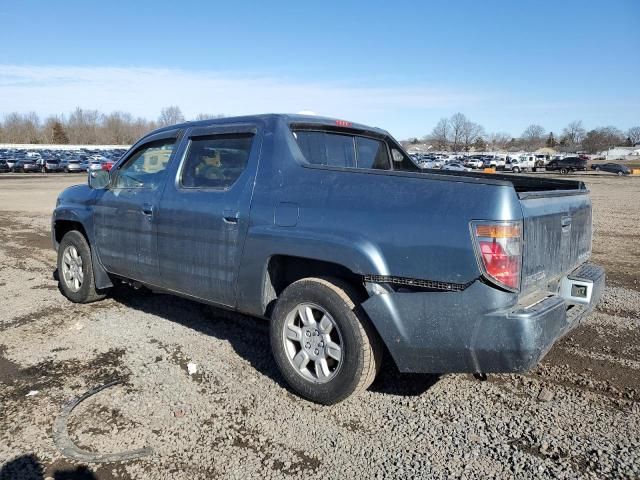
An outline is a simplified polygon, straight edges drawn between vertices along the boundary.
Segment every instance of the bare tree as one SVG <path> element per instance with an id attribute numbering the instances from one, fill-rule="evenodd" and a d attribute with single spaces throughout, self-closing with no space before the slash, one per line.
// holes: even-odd
<path id="1" fill-rule="evenodd" d="M 449 120 L 445 118 L 441 118 L 437 124 L 432 131 L 429 137 L 431 141 L 433 141 L 439 149 L 443 150 L 446 149 L 449 143 L 451 127 L 450 128 Z"/>
<path id="2" fill-rule="evenodd" d="M 632 127 L 628 129 L 627 133 L 627 137 L 628 137 L 632 146 L 633 146 L 640 142 L 640 126 L 635 126 L 637 127 Z"/>
<path id="3" fill-rule="evenodd" d="M 158 119 L 158 124 L 160 127 L 172 125 L 184 122 L 185 119 L 179 107 L 175 105 L 162 108 L 160 116 Z"/>
<path id="4" fill-rule="evenodd" d="M 139 117 L 134 120 L 131 126 L 131 134 L 132 138 L 138 139 L 147 133 L 159 127 L 159 125 L 154 121 L 149 121 L 143 118 Z"/>
<path id="5" fill-rule="evenodd" d="M 136 139 L 132 134 L 131 127 L 133 120 L 132 115 L 129 113 L 116 111 L 104 116 L 102 125 L 103 135 L 103 143 L 110 144 L 132 144 Z"/>
<path id="6" fill-rule="evenodd" d="M 510 134 L 503 132 L 490 133 L 487 138 L 488 142 L 490 148 L 494 150 L 503 150 L 507 149 L 512 138 Z"/>
<path id="7" fill-rule="evenodd" d="M 23 114 L 12 112 L 4 116 L 3 129 L 5 138 L 8 143 L 41 143 L 40 131 L 41 127 L 38 115 L 34 112 Z"/>
<path id="8" fill-rule="evenodd" d="M 7 143 L 23 143 L 24 141 L 21 130 L 21 115 L 16 112 L 12 112 L 5 115 L 3 121 L 3 132 L 4 138 Z"/>
<path id="9" fill-rule="evenodd" d="M 589 131 L 586 135 L 582 144 L 584 149 L 591 153 L 599 153 L 611 147 L 621 145 L 624 141 L 624 135 L 620 130 L 612 126 L 602 127 Z"/>
<path id="10" fill-rule="evenodd" d="M 571 147 L 575 147 L 579 146 L 584 139 L 586 132 L 583 126 L 582 121 L 576 120 L 568 124 L 563 130 L 561 140 L 564 140 L 564 143 Z"/>
<path id="11" fill-rule="evenodd" d="M 474 144 L 481 144 L 486 146 L 486 143 L 482 137 L 484 136 L 484 130 L 482 126 L 474 122 L 467 120 L 463 125 L 461 137 L 464 148 L 465 151 L 469 151 L 470 147 Z M 479 138 L 482 142 L 477 142 Z"/>
<path id="12" fill-rule="evenodd" d="M 69 116 L 66 128 L 70 142 L 74 144 L 97 144 L 99 139 L 98 129 L 102 116 L 97 110 L 84 110 L 79 107 L 77 107 Z"/>
<path id="13" fill-rule="evenodd" d="M 528 150 L 534 150 L 538 148 L 544 144 L 544 138 L 545 130 L 541 125 L 533 124 L 528 126 L 522 134 L 521 137 L 524 144 Z"/>
<path id="14" fill-rule="evenodd" d="M 85 110 L 77 108 L 65 119 L 65 115 L 50 115 L 42 123 L 35 113 L 20 114 L 15 112 L 7 114 L 0 123 L 0 142 L 9 143 L 44 143 L 111 144 L 129 144 L 157 127 L 157 123 L 141 118 L 134 119 L 131 114 L 124 112 L 114 112 L 104 115 L 95 110 Z"/>
<path id="15" fill-rule="evenodd" d="M 451 129 L 451 137 L 452 148 L 454 152 L 458 152 L 460 149 L 462 143 L 463 133 L 468 120 L 464 114 L 458 112 L 453 115 L 449 121 Z"/>

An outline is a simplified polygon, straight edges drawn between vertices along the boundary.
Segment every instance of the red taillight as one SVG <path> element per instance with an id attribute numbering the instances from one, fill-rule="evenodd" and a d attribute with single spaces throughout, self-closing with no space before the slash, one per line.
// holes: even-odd
<path id="1" fill-rule="evenodd" d="M 487 278 L 501 286 L 514 291 L 519 289 L 521 273 L 522 230 L 520 222 L 472 222 L 472 231 L 478 255 L 483 272 Z"/>
<path id="2" fill-rule="evenodd" d="M 344 120 L 336 120 L 336 124 L 337 126 L 346 127 L 351 127 L 352 125 L 352 123 Z"/>

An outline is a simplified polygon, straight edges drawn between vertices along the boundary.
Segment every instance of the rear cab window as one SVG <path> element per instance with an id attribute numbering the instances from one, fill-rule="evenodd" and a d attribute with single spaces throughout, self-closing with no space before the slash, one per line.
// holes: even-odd
<path id="1" fill-rule="evenodd" d="M 292 133 L 304 159 L 308 164 L 331 167 L 382 170 L 419 171 L 417 167 L 400 147 L 382 138 L 346 131 L 323 130 L 321 126 L 317 128 L 297 128 L 293 125 Z"/>

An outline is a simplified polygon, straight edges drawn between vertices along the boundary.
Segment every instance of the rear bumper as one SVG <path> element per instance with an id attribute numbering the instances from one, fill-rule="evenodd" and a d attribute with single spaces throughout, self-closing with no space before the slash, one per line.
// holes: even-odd
<path id="1" fill-rule="evenodd" d="M 593 283 L 588 304 L 573 304 L 558 294 L 539 295 L 537 302 L 529 305 L 518 304 L 517 295 L 501 291 L 477 281 L 462 292 L 427 292 L 393 293 L 372 296 L 362 305 L 379 332 L 400 370 L 406 372 L 440 373 L 463 372 L 491 373 L 524 371 L 533 368 L 544 356 L 557 340 L 574 328 L 598 303 L 604 290 L 605 276 L 603 268 L 586 263 L 570 274 L 569 278 Z"/>

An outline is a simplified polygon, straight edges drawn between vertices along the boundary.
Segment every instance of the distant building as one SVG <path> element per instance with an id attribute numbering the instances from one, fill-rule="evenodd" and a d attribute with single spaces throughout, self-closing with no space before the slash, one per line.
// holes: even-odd
<path id="1" fill-rule="evenodd" d="M 640 155 L 640 149 L 636 147 L 613 147 L 609 149 L 600 153 L 600 156 L 604 157 L 607 160 L 623 159 L 630 156 L 636 156 Z"/>

